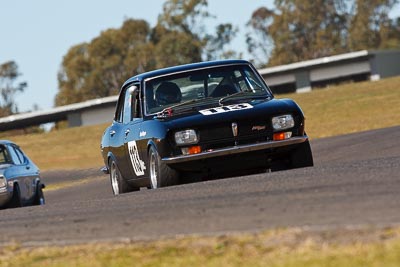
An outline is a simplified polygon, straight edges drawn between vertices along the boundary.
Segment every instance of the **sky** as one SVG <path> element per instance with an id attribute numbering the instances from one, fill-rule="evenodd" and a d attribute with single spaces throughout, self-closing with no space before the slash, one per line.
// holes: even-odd
<path id="1" fill-rule="evenodd" d="M 46 110 L 54 107 L 54 99 L 58 89 L 57 74 L 60 68 L 63 57 L 72 46 L 84 42 L 89 42 L 103 31 L 112 28 L 119 28 L 125 19 L 129 18 L 140 19 L 145 19 L 151 26 L 155 26 L 158 16 L 162 11 L 163 0 L 149 0 L 145 1 L 133 0 L 70 0 L 66 1 L 56 0 L 0 0 L 0 64 L 12 60 L 17 63 L 21 75 L 17 82 L 27 81 L 28 86 L 24 92 L 16 95 L 16 101 L 20 112 L 31 111 L 36 104 L 40 110 Z M 248 56 L 245 42 L 246 24 L 249 20 L 253 11 L 262 6 L 273 8 L 273 0 L 208 0 L 208 11 L 217 17 L 213 19 L 209 19 L 206 25 L 210 32 L 214 32 L 216 24 L 223 23 L 231 23 L 239 28 L 239 32 L 231 47 L 244 54 L 244 60 Z M 398 4 L 391 15 L 400 17 L 400 8 Z"/>
<path id="2" fill-rule="evenodd" d="M 24 92 L 14 96 L 20 112 L 32 110 L 34 105 L 38 106 L 40 110 L 46 110 L 54 107 L 54 99 L 58 89 L 57 74 L 60 68 L 63 57 L 72 46 L 84 42 L 89 42 L 103 31 L 112 28 L 119 28 L 126 18 L 145 19 L 151 26 L 155 26 L 158 16 L 162 11 L 163 0 L 149 0 L 145 1 L 133 0 L 70 0 L 66 1 L 44 0 L 27 1 L 19 0 L 0 0 L 0 64 L 12 60 L 16 62 L 21 75 L 17 82 L 27 81 L 28 86 Z M 208 21 L 207 28 L 214 32 L 214 26 L 220 23 L 231 23 L 238 27 L 240 31 L 232 46 L 236 51 L 246 53 L 245 35 L 246 31 L 245 25 L 250 18 L 253 11 L 262 6 L 273 8 L 273 0 L 208 0 L 208 11 L 217 17 Z"/>

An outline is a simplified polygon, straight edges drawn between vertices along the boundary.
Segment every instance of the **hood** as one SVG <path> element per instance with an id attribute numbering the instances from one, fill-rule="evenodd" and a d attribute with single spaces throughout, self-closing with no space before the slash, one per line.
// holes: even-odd
<path id="1" fill-rule="evenodd" d="M 218 103 L 199 108 L 198 110 L 194 110 L 182 112 L 177 111 L 169 117 L 161 119 L 166 122 L 166 126 L 171 129 L 184 128 L 189 126 L 194 127 L 206 124 L 212 124 L 235 120 L 247 120 L 250 118 L 265 118 L 265 120 L 273 116 L 285 114 L 289 113 L 303 118 L 303 113 L 297 104 L 292 99 L 273 99 L 271 100 L 245 100 L 241 101 L 239 100 L 223 106 L 219 106 Z"/>

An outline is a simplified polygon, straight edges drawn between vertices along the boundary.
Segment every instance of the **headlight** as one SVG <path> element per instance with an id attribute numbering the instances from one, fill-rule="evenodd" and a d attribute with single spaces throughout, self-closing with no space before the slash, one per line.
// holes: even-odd
<path id="1" fill-rule="evenodd" d="M 6 187 L 7 183 L 7 182 L 4 176 L 0 176 L 0 188 L 2 188 Z"/>
<path id="2" fill-rule="evenodd" d="M 189 130 L 180 131 L 175 133 L 175 140 L 177 145 L 183 145 L 194 144 L 198 143 L 199 139 L 197 135 L 195 130 L 191 129 L 187 129 Z"/>
<path id="3" fill-rule="evenodd" d="M 275 131 L 276 130 L 282 130 L 294 127 L 294 120 L 292 115 L 288 114 L 286 115 L 285 115 L 274 117 L 272 119 L 272 125 Z"/>

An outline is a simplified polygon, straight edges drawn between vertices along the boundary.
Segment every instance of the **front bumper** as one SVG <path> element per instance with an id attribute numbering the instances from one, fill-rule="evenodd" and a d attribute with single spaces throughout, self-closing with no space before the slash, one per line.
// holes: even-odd
<path id="1" fill-rule="evenodd" d="M 167 164 L 172 164 L 181 163 L 211 158 L 236 154 L 262 150 L 275 148 L 282 147 L 299 144 L 307 141 L 309 137 L 305 136 L 295 137 L 285 140 L 279 141 L 270 141 L 251 144 L 234 146 L 220 149 L 216 149 L 211 151 L 205 151 L 197 154 L 176 156 L 177 157 L 165 157 L 161 160 Z"/>

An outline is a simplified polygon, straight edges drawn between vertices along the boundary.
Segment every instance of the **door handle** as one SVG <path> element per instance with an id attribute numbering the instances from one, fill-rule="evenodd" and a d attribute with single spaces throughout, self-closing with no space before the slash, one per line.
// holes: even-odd
<path id="1" fill-rule="evenodd" d="M 126 130 L 125 131 L 125 135 L 128 135 L 130 132 L 130 130 L 128 129 Z"/>
<path id="2" fill-rule="evenodd" d="M 111 136 L 112 138 L 116 133 L 116 131 L 114 130 L 112 130 L 109 132 Z"/>

